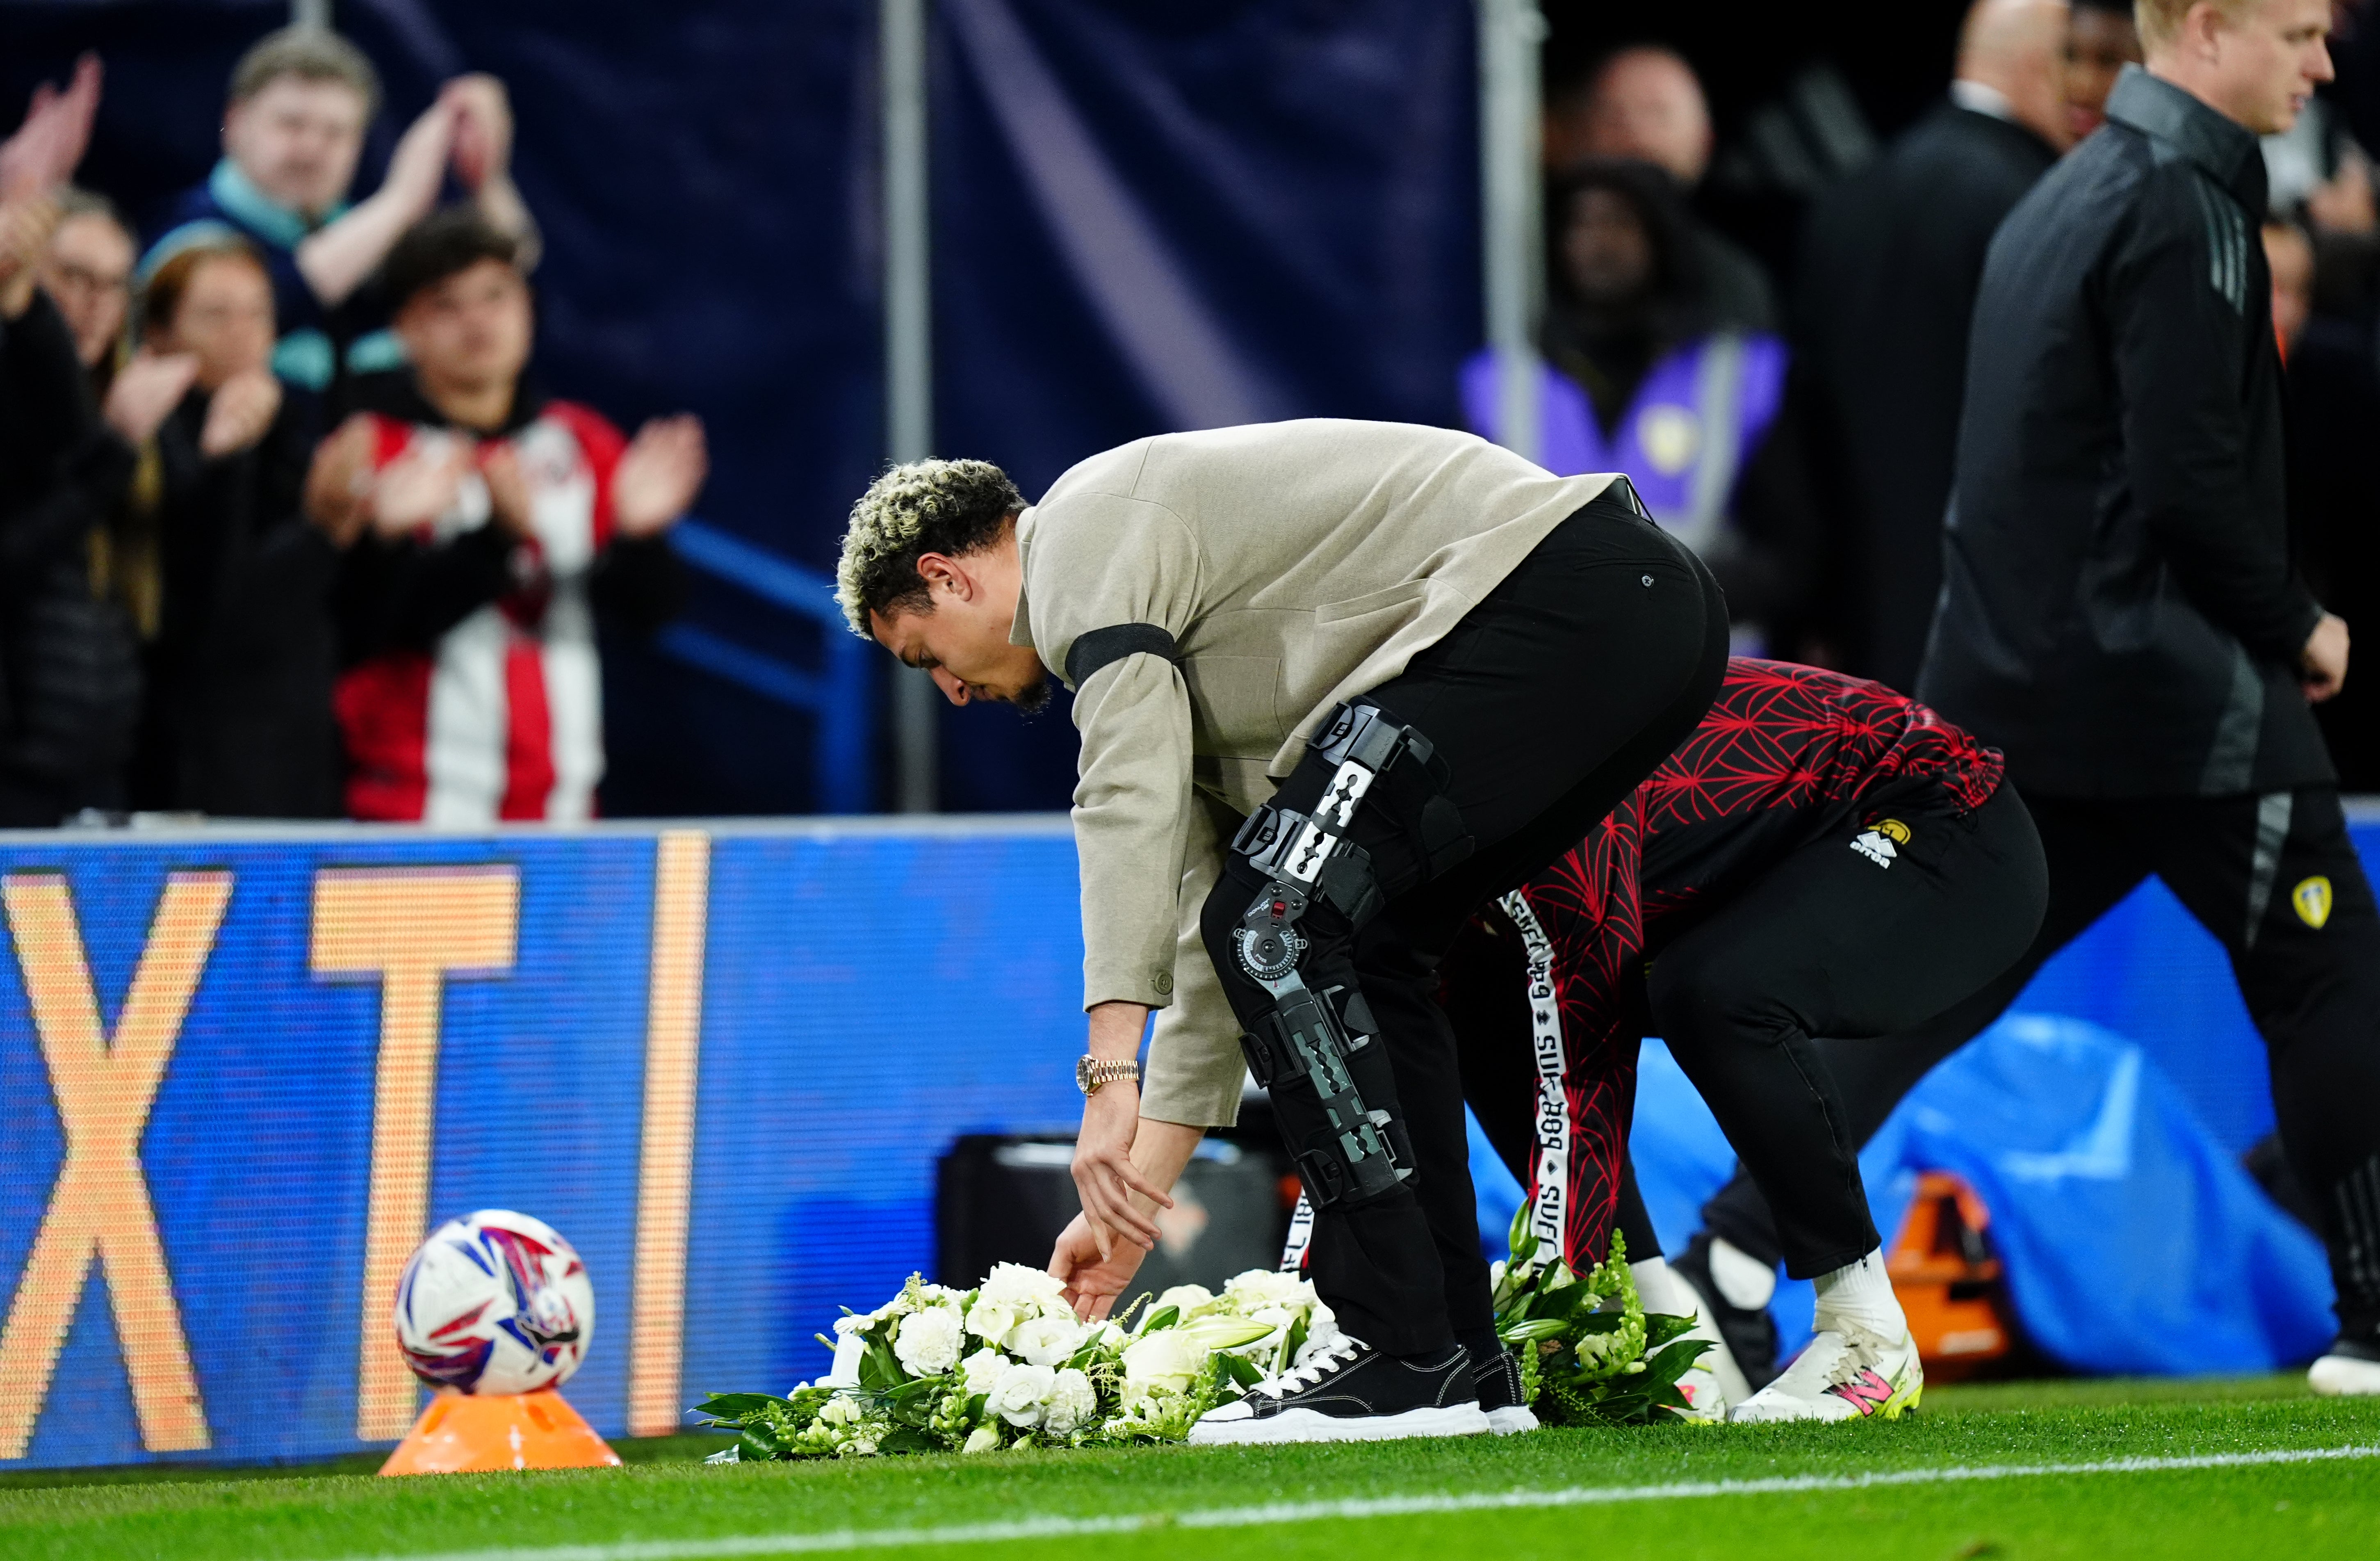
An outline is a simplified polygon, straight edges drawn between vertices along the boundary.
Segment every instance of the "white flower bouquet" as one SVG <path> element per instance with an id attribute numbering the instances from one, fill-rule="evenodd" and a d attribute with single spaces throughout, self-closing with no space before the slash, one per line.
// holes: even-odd
<path id="1" fill-rule="evenodd" d="M 1159 1295 L 1142 1316 L 1090 1324 L 1076 1320 L 1055 1276 L 1023 1265 L 1002 1263 L 977 1289 L 961 1291 L 911 1278 L 897 1296 L 870 1313 L 848 1313 L 836 1323 L 832 1371 L 783 1397 L 756 1392 L 715 1395 L 696 1408 L 709 1429 L 735 1430 L 738 1442 L 712 1462 L 957 1450 L 972 1454 L 1018 1446 L 1080 1446 L 1183 1440 L 1200 1414 L 1292 1368 L 1338 1335 L 1335 1319 L 1306 1281 L 1295 1275 L 1252 1270 L 1232 1280 L 1220 1297 L 1198 1286 L 1179 1286 Z"/>
<path id="2" fill-rule="evenodd" d="M 1692 1318 L 1644 1311 L 1626 1258 L 1624 1238 L 1614 1229 L 1606 1259 L 1582 1278 L 1557 1251 L 1548 1262 L 1537 1262 L 1539 1240 L 1525 1228 L 1531 1211 L 1525 1203 L 1512 1224 L 1509 1260 L 1490 1265 L 1498 1335 L 1522 1360 L 1524 1396 L 1544 1423 L 1574 1425 L 1645 1423 L 1689 1415 L 1692 1408 L 1676 1384 L 1708 1348 L 1707 1341 L 1688 1337 Z"/>

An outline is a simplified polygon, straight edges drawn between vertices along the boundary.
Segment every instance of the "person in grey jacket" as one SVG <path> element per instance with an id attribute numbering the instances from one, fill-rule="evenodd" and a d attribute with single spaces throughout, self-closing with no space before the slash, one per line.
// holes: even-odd
<path id="1" fill-rule="evenodd" d="M 1245 1062 L 1265 1085 L 1318 1215 L 1308 1272 L 1344 1331 L 1281 1378 L 1200 1421 L 1194 1441 L 1336 1440 L 1526 1428 L 1516 1370 L 1496 1339 L 1475 1228 L 1453 1037 L 1433 1000 L 1437 960 L 1475 907 L 1546 868 L 1630 792 L 1700 720 L 1724 672 L 1728 614 L 1709 574 L 1610 475 L 1560 478 L 1471 434 L 1398 424 L 1311 421 L 1155 436 L 1091 457 L 1062 475 L 1036 506 L 988 463 L 929 461 L 892 470 L 856 505 L 838 583 L 851 626 L 933 677 L 955 704 L 989 698 L 1034 708 L 1055 676 L 1073 688 L 1082 750 L 1074 814 L 1081 866 L 1089 1045 L 1076 1076 L 1087 1097 L 1075 1168 L 1085 1213 L 1052 1259 L 1085 1313 L 1112 1306 L 1158 1232 L 1151 1217 L 1206 1127 L 1233 1120 Z M 1135 1062 L 1149 1010 L 1161 1008 L 1144 1079 Z"/>
<path id="2" fill-rule="evenodd" d="M 1918 697 L 2001 750 L 2039 827 L 2050 868 L 2051 903 L 2034 950 L 1982 996 L 1929 1026 L 1929 1044 L 1875 1049 L 1866 1067 L 1837 1073 L 1854 1116 L 1871 1127 L 1925 1055 L 1944 1055 L 1998 1015 L 2041 964 L 2154 872 L 2225 947 L 2271 1055 L 2276 1113 L 2290 1164 L 2319 1205 L 2337 1286 L 2340 1336 L 2311 1373 L 2317 1391 L 2380 1393 L 2380 912 L 2346 828 L 2335 776 L 2309 704 L 2336 693 L 2348 671 L 2348 627 L 2318 604 L 2293 570 L 2286 531 L 2281 412 L 2269 277 L 2258 236 L 2267 193 L 2257 136 L 2285 130 L 2329 68 L 2325 0 L 2143 0 L 2138 10 L 2148 68 L 2128 67 L 2107 101 L 2106 126 L 2042 180 L 2008 218 L 1990 249 L 1976 310 L 1942 593 Z"/>

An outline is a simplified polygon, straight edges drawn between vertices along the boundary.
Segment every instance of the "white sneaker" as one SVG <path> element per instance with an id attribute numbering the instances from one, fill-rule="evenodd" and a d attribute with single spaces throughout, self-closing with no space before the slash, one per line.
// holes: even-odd
<path id="1" fill-rule="evenodd" d="M 1500 1436 L 1523 1433 L 1538 1429 L 1540 1421 L 1523 1398 L 1522 1365 L 1511 1350 L 1500 1345 L 1494 1358 L 1484 1361 L 1474 1357 L 1475 1397 L 1486 1417 L 1489 1433 Z"/>
<path id="2" fill-rule="evenodd" d="M 1359 1340 L 1343 1335 L 1292 1371 L 1251 1388 L 1245 1397 L 1205 1413 L 1190 1429 L 1187 1439 L 1194 1445 L 1387 1440 L 1488 1433 L 1490 1421 L 1475 1397 L 1470 1357 L 1459 1344 L 1436 1360 L 1385 1356 Z"/>
<path id="3" fill-rule="evenodd" d="M 2380 1396 L 2380 1359 L 2374 1359 L 2367 1348 L 2338 1342 L 2308 1370 L 2308 1383 L 2313 1394 L 2325 1396 Z"/>
<path id="4" fill-rule="evenodd" d="M 1736 1407 L 1729 1417 L 1732 1423 L 1763 1423 L 1800 1421 L 1844 1421 L 1875 1418 L 1895 1419 L 1918 1406 L 1923 1391 L 1923 1370 L 1913 1340 L 1904 1327 L 1898 1340 L 1890 1340 L 1858 1323 L 1846 1321 L 1818 1332 L 1802 1354 L 1770 1384 Z"/>

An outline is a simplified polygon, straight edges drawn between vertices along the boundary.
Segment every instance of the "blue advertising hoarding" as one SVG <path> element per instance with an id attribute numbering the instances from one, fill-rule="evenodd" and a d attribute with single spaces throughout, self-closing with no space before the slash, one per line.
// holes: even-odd
<path id="1" fill-rule="evenodd" d="M 787 1386 L 823 1364 L 811 1335 L 846 1301 L 871 1304 L 931 1259 L 933 1160 L 958 1132 L 1072 1124 L 1081 965 L 1073 848 L 1062 818 L 937 828 L 610 829 L 452 836 L 375 831 L 14 836 L 0 851 L 9 953 L 0 971 L 0 1458 L 24 1465 L 298 1457 L 348 1451 L 400 1435 L 418 1404 L 384 1321 L 395 1269 L 431 1224 L 479 1207 L 516 1207 L 553 1224 L 584 1255 L 598 1294 L 595 1344 L 566 1395 L 604 1433 L 666 1431 L 704 1390 Z"/>

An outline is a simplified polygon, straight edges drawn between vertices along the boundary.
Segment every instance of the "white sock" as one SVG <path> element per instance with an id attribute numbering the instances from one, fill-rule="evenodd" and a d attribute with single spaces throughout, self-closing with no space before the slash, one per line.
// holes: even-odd
<path id="1" fill-rule="evenodd" d="M 1815 1327 L 1825 1331 L 1840 1322 L 1855 1322 L 1890 1340 L 1898 1340 L 1907 1333 L 1906 1318 L 1889 1282 L 1880 1247 L 1854 1262 L 1816 1278 Z"/>
<path id="2" fill-rule="evenodd" d="M 1773 1299 L 1777 1283 L 1777 1269 L 1773 1263 L 1764 1263 L 1723 1238 L 1714 1238 L 1709 1246 L 1707 1262 L 1715 1288 L 1728 1304 L 1740 1310 L 1755 1311 L 1766 1309 Z"/>
<path id="3" fill-rule="evenodd" d="M 1698 1314 L 1698 1301 L 1691 1287 L 1667 1264 L 1664 1259 L 1657 1257 L 1630 1263 L 1633 1278 L 1645 1311 L 1648 1313 L 1663 1313 L 1691 1317 Z"/>

